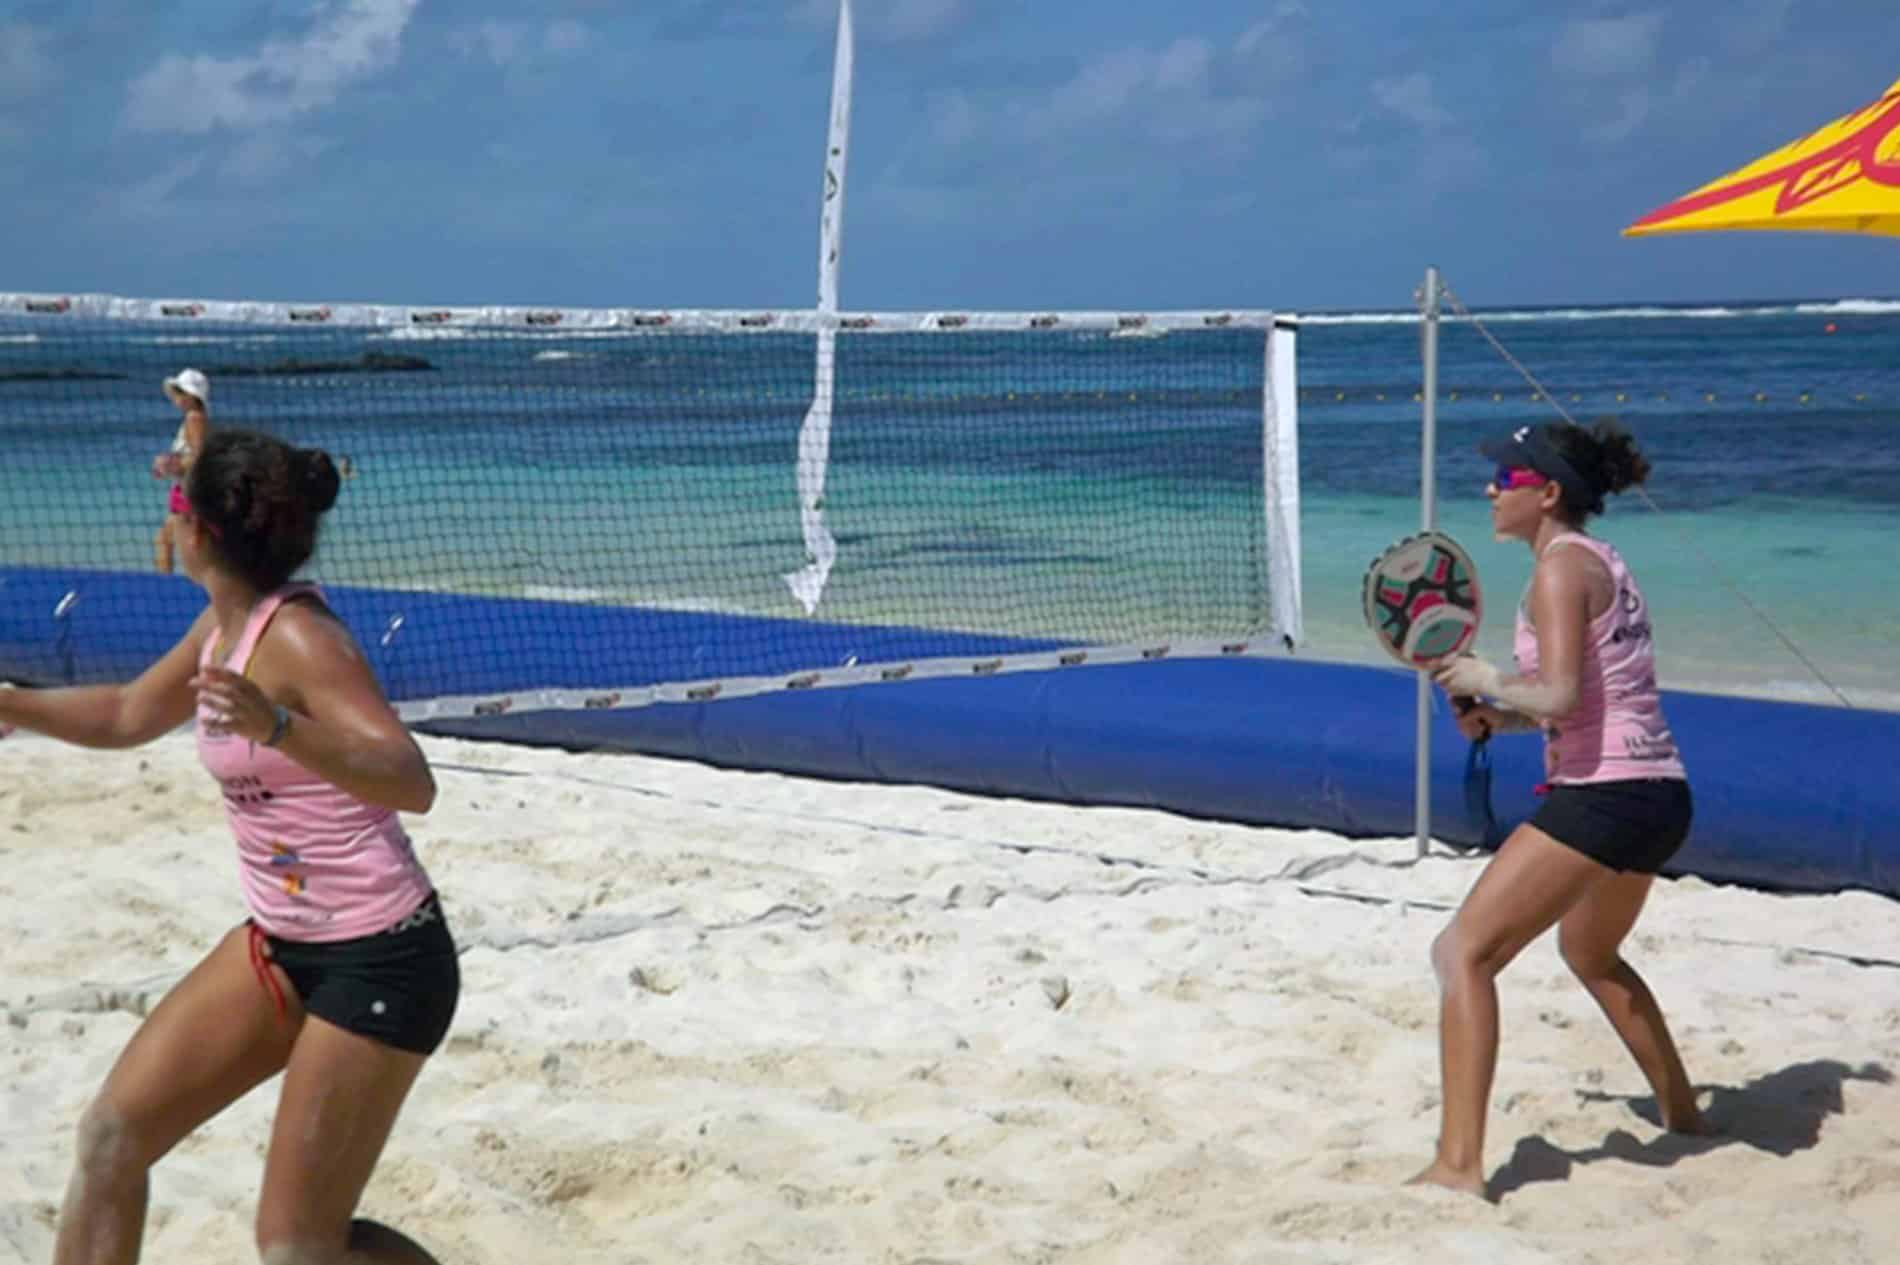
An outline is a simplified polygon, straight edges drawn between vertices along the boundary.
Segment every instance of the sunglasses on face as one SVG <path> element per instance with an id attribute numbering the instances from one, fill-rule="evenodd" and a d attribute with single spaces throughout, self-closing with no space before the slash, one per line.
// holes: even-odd
<path id="1" fill-rule="evenodd" d="M 1500 464 L 1494 471 L 1492 482 L 1501 491 L 1510 490 L 1515 488 L 1538 487 L 1551 482 L 1548 477 L 1534 470 L 1526 468 Z"/>

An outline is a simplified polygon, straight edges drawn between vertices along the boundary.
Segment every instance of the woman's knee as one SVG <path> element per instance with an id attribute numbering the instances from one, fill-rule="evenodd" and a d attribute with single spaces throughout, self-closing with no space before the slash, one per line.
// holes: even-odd
<path id="1" fill-rule="evenodd" d="M 1454 918 L 1433 941 L 1430 954 L 1434 972 L 1442 987 L 1472 976 L 1495 977 L 1509 962 L 1512 954 L 1490 937 L 1474 936 Z"/>
<path id="2" fill-rule="evenodd" d="M 1567 934 L 1560 928 L 1559 935 L 1559 952 L 1565 964 L 1578 979 L 1586 983 L 1606 978 L 1613 973 L 1620 960 L 1616 945 L 1606 949 L 1582 934 L 1574 933 Z"/>
<path id="3" fill-rule="evenodd" d="M 1455 920 L 1439 932 L 1432 942 L 1430 950 L 1430 958 L 1434 972 L 1441 986 L 1447 986 L 1468 969 L 1472 961 L 1465 938 Z"/>
<path id="4" fill-rule="evenodd" d="M 103 1098 L 96 1100 L 83 1114 L 76 1129 L 75 1150 L 75 1169 L 89 1183 L 114 1184 L 142 1177 L 153 1160 L 138 1144 L 136 1134 L 121 1112 Z"/>

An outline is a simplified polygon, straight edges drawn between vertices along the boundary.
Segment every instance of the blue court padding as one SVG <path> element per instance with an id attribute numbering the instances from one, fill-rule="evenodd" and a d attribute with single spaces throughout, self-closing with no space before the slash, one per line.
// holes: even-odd
<path id="1" fill-rule="evenodd" d="M 423 726 L 437 733 L 575 748 L 626 750 L 835 779 L 915 783 L 1072 803 L 1146 806 L 1215 819 L 1325 830 L 1357 837 L 1412 834 L 1415 677 L 1402 671 L 1282 659 L 1188 659 L 778 692 L 750 697 L 621 709 L 515 712 Z M 341 587 L 326 590 L 394 699 L 501 694 L 540 687 L 584 689 L 770 673 L 787 652 L 800 663 L 880 662 L 922 653 L 975 655 L 1051 648 L 1059 643 L 781 620 Z M 1671 691 L 1663 701 L 1689 768 L 1696 806 L 1694 831 L 1671 871 L 1774 889 L 1828 891 L 1857 887 L 1900 897 L 1900 714 Z M 40 685 L 130 679 L 173 644 L 204 605 L 202 592 L 184 579 L 77 570 L 0 568 L 0 677 Z M 1542 745 L 1535 736 L 1498 736 L 1478 763 L 1442 706 L 1432 732 L 1433 834 L 1456 844 L 1493 844 L 1535 809 Z M 585 679 L 574 649 L 607 637 L 675 648 L 645 682 Z M 506 628 L 510 638 L 480 653 L 431 654 L 431 627 L 449 626 Z M 1479 772 L 1490 775 L 1489 796 L 1467 794 Z"/>

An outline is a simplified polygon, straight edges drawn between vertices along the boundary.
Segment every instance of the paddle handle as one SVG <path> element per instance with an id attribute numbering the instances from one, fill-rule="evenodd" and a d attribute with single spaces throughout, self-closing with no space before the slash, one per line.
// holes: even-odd
<path id="1" fill-rule="evenodd" d="M 1450 695 L 1450 702 L 1456 712 L 1462 715 L 1473 709 L 1477 704 L 1476 696 L 1464 695 Z M 1476 742 L 1481 744 L 1487 741 L 1491 735 L 1491 729 L 1489 724 L 1485 724 L 1483 731 Z"/>

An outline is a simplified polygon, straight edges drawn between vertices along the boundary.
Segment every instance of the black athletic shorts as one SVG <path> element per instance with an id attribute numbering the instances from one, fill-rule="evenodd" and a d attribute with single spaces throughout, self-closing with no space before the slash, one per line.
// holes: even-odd
<path id="1" fill-rule="evenodd" d="M 1553 785 L 1529 823 L 1568 846 L 1614 870 L 1656 874 L 1680 848 L 1687 837 L 1692 818 L 1692 799 L 1686 780 L 1656 778 L 1573 785 Z"/>
<path id="2" fill-rule="evenodd" d="M 356 939 L 324 943 L 293 941 L 263 934 L 252 924 L 254 951 L 259 940 L 267 947 L 267 959 L 284 971 L 306 1011 L 337 1026 L 395 1048 L 422 1054 L 434 1053 L 448 1031 L 459 998 L 460 980 L 457 950 L 438 898 L 432 894 L 419 908 L 384 931 Z"/>

